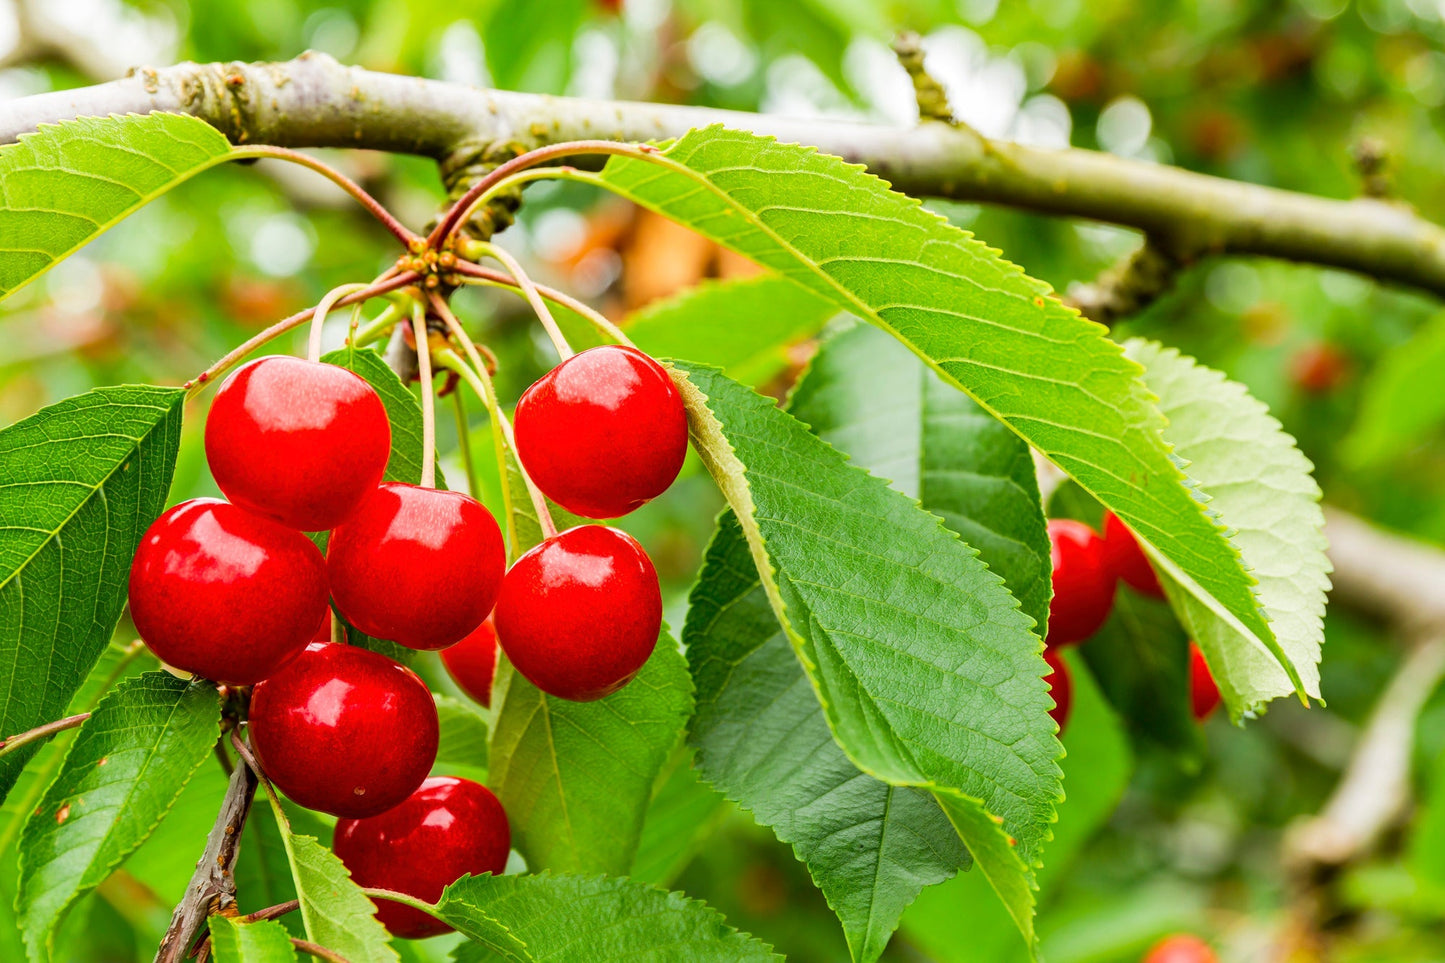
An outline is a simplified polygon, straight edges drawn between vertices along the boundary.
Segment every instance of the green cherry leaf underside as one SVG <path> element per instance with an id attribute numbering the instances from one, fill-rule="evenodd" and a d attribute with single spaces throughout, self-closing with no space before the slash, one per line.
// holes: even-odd
<path id="1" fill-rule="evenodd" d="M 0 432 L 0 734 L 15 734 L 60 717 L 108 643 L 124 607 L 130 562 L 143 532 L 163 509 L 176 461 L 185 393 L 180 389 L 144 386 L 99 388 L 51 405 Z M 0 758 L 0 799 L 10 790 L 19 771 L 38 746 L 34 743 Z"/>
<path id="2" fill-rule="evenodd" d="M 573 702 L 542 693 L 503 659 L 495 695 L 501 705 L 492 738 L 490 785 L 509 813 L 513 813 L 513 844 L 532 868 L 623 875 L 630 872 L 654 784 L 692 709 L 692 687 L 684 659 L 671 635 L 664 628 L 653 654 L 634 680 L 618 691 L 595 702 Z"/>
<path id="3" fill-rule="evenodd" d="M 709 836 L 729 811 L 723 796 L 702 781 L 694 764 L 694 754 L 686 744 L 680 743 L 674 750 L 656 785 L 644 819 L 643 828 L 630 876 L 635 880 L 667 888 L 699 852 Z"/>
<path id="4" fill-rule="evenodd" d="M 1295 670 L 1274 641 L 1239 555 L 1219 522 L 1205 512 L 1160 434 L 1164 422 L 1134 364 L 1105 334 L 1105 329 L 1059 303 L 1044 284 L 1027 276 L 993 250 L 861 168 L 808 148 L 717 126 L 692 131 L 648 159 L 612 157 L 597 180 L 604 186 L 700 232 L 893 334 L 949 382 L 962 390 L 1078 481 L 1166 556 L 1187 588 L 1265 643 L 1291 674 Z"/>
<path id="5" fill-rule="evenodd" d="M 0 301 L 99 234 L 172 187 L 228 158 L 233 149 L 225 137 L 207 123 L 185 114 L 153 113 L 140 115 L 80 118 L 53 125 L 42 125 L 37 132 L 22 135 L 16 144 L 0 147 Z"/>
<path id="6" fill-rule="evenodd" d="M 439 721 L 440 739 L 432 774 L 459 776 L 483 783 L 487 782 L 489 733 L 487 721 L 476 707 L 467 700 L 439 694 L 435 698 Z"/>
<path id="7" fill-rule="evenodd" d="M 294 834 L 277 797 L 271 795 L 270 800 L 290 865 L 307 939 L 332 951 L 347 960 L 374 963 L 399 963 L 386 930 L 375 917 L 375 906 L 366 894 L 353 882 L 345 865 L 313 836 Z"/>
<path id="8" fill-rule="evenodd" d="M 692 736 L 705 777 L 792 844 L 839 916 L 855 960 L 877 959 L 904 909 L 924 886 L 940 882 L 969 864 L 969 856 L 934 799 L 920 789 L 890 786 L 858 771 L 834 742 L 818 702 L 773 613 L 735 519 L 725 516 L 695 589 L 684 638 L 699 691 Z M 1042 623 L 1048 606 L 1048 544 L 1031 455 L 1019 438 L 934 374 L 885 332 L 858 324 L 825 340 L 791 399 L 790 411 L 825 440 L 853 456 L 853 462 L 915 497 L 968 540 L 1024 601 L 1026 612 Z"/>
<path id="9" fill-rule="evenodd" d="M 186 682 L 156 670 L 123 683 L 100 701 L 90 718 L 80 728 L 56 778 L 25 825 L 20 844 L 20 888 L 17 904 L 31 958 L 39 962 L 49 958 L 49 941 L 65 912 L 84 894 L 95 888 L 151 834 L 209 753 L 218 735 L 219 707 L 215 686 L 204 681 Z"/>
<path id="10" fill-rule="evenodd" d="M 702 358 L 722 369 L 728 376 L 746 384 L 761 385 L 788 365 L 787 348 L 819 331 L 838 311 L 837 305 L 806 288 L 773 274 L 738 280 L 704 281 L 677 295 L 654 302 L 629 316 L 623 323 L 626 332 L 639 348 L 655 357 Z"/>
<path id="11" fill-rule="evenodd" d="M 277 921 L 266 921 L 244 924 L 223 916 L 216 915 L 209 918 L 212 954 L 217 963 L 293 963 L 297 957 L 286 928 Z"/>
<path id="12" fill-rule="evenodd" d="M 1268 646 L 1236 621 L 1181 587 L 1167 563 L 1162 582 L 1173 606 L 1202 650 L 1234 720 L 1272 700 L 1295 691 L 1291 676 L 1302 680 L 1304 693 L 1320 699 L 1318 666 L 1323 638 L 1323 617 L 1329 583 L 1320 489 L 1311 474 L 1311 464 L 1262 403 L 1248 394 L 1247 389 L 1172 349 L 1136 338 L 1125 345 L 1130 356 L 1145 368 L 1145 379 L 1169 422 L 1164 436 L 1184 463 L 1187 474 L 1210 499 L 1208 503 L 1236 531 L 1232 538 L 1258 579 L 1257 591 L 1274 630 L 1275 646 Z M 1276 662 L 1274 648 L 1283 650 L 1290 675 Z"/>
<path id="13" fill-rule="evenodd" d="M 506 961 L 513 963 L 560 963 L 576 959 L 593 963 L 660 963 L 685 960 L 693 963 L 778 963 L 782 960 L 765 944 L 730 927 L 718 911 L 685 896 L 622 878 L 542 874 L 465 877 L 448 887 L 438 905 L 439 915 L 473 941 L 457 949 L 454 958 L 459 963 Z"/>
<path id="14" fill-rule="evenodd" d="M 805 670 L 838 743 L 858 769 L 889 784 L 930 790 L 1032 943 L 1031 869 L 1038 864 L 1061 793 L 1058 741 L 1054 738 L 1039 642 L 1013 596 L 970 548 L 916 503 L 856 466 L 773 403 L 710 368 L 678 361 L 675 377 L 688 408 L 692 441 L 735 512 L 774 611 Z"/>

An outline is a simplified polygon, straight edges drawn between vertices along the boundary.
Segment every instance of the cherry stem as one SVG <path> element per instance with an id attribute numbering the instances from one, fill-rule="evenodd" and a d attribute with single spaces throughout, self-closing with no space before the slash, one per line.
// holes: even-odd
<path id="1" fill-rule="evenodd" d="M 598 140 L 587 140 L 561 143 L 532 150 L 502 164 L 483 177 L 453 204 L 425 241 L 428 248 L 438 249 L 469 220 L 475 209 L 499 184 L 518 172 L 561 157 L 585 155 L 613 155 L 643 157 L 655 152 L 656 148 Z"/>
<path id="2" fill-rule="evenodd" d="M 544 298 L 569 309 L 582 316 L 607 337 L 617 343 L 632 347 L 637 347 L 621 328 L 592 307 L 562 291 L 538 284 L 533 285 Z M 519 285 L 505 274 L 469 261 L 459 260 L 453 270 L 462 275 L 466 284 L 498 287 L 521 293 Z"/>
<path id="3" fill-rule="evenodd" d="M 402 320 L 402 310 L 397 304 L 389 304 L 377 317 L 358 331 L 354 331 L 351 336 L 350 343 L 354 346 L 364 346 L 371 343 L 390 331 Z"/>
<path id="4" fill-rule="evenodd" d="M 78 726 L 90 718 L 91 712 L 84 712 L 79 714 L 56 720 L 6 738 L 0 739 L 0 758 L 5 755 L 30 743 Z"/>
<path id="5" fill-rule="evenodd" d="M 421 387 L 421 398 L 423 417 L 423 459 L 421 471 L 420 487 L 435 488 L 435 466 L 436 450 L 434 398 L 430 346 L 427 332 L 425 305 L 419 300 L 414 302 L 411 315 L 411 322 L 416 344 L 416 350 Z"/>
<path id="6" fill-rule="evenodd" d="M 452 392 L 457 421 L 458 445 L 468 483 L 469 493 L 475 498 L 479 498 L 479 484 L 470 440 L 469 425 L 463 394 L 459 389 Z"/>
<path id="7" fill-rule="evenodd" d="M 279 822 L 283 824 L 287 832 L 291 832 L 289 821 L 286 817 L 278 795 L 251 750 L 241 738 L 239 728 L 231 729 L 230 738 L 233 747 L 246 766 L 256 777 L 259 784 L 266 793 Z"/>
<path id="8" fill-rule="evenodd" d="M 321 354 L 323 329 L 326 317 L 339 300 L 345 296 L 366 289 L 369 285 L 362 283 L 353 283 L 339 286 L 325 294 L 314 310 L 309 333 L 307 359 L 312 362 L 319 362 Z"/>
<path id="9" fill-rule="evenodd" d="M 517 452 L 512 426 L 501 409 L 492 380 L 476 346 L 447 304 L 437 295 L 431 292 L 432 307 L 465 351 L 469 364 L 449 352 L 450 370 L 455 370 L 482 399 L 492 420 L 499 472 L 503 491 L 508 491 L 506 452 L 511 451 L 515 465 L 522 478 L 537 515 L 538 523 L 547 538 L 556 534 L 556 528 L 544 496 L 527 473 Z M 508 498 L 508 523 L 511 527 L 511 506 Z"/>
<path id="10" fill-rule="evenodd" d="M 316 309 L 312 307 L 300 312 L 270 326 L 224 356 L 184 386 L 192 396 L 251 352 L 282 334 L 310 320 Z M 365 288 L 338 299 L 337 305 L 356 304 L 414 283 L 419 277 L 413 272 L 394 273 L 394 268 Z"/>
<path id="11" fill-rule="evenodd" d="M 475 246 L 476 250 L 495 259 L 503 264 L 520 289 L 555 346 L 561 360 L 566 360 L 574 354 L 533 281 L 529 277 L 520 263 L 508 251 L 488 242 L 477 242 Z"/>
<path id="12" fill-rule="evenodd" d="M 331 963 L 351 963 L 346 958 L 331 950 L 312 942 L 291 936 L 290 941 L 292 946 L 318 959 Z"/>
<path id="13" fill-rule="evenodd" d="M 298 909 L 300 905 L 299 900 L 293 899 L 237 917 L 236 923 L 246 924 L 271 920 L 284 916 Z"/>
<path id="14" fill-rule="evenodd" d="M 379 221 L 409 250 L 416 248 L 422 241 L 421 237 L 403 225 L 375 198 L 349 177 L 319 159 L 304 153 L 286 148 L 267 145 L 250 145 L 233 148 L 232 159 L 269 158 L 282 160 L 298 164 L 320 173 L 338 185 L 356 200 Z"/>

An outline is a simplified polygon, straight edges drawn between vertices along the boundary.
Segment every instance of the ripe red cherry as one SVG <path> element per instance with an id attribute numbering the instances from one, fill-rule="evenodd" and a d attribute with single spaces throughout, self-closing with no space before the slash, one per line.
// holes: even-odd
<path id="1" fill-rule="evenodd" d="M 1142 963 L 1218 963 L 1218 958 L 1208 943 L 1195 936 L 1188 934 L 1174 934 L 1157 943 L 1148 953 Z"/>
<path id="2" fill-rule="evenodd" d="M 463 778 L 436 777 L 425 780 L 405 801 L 384 813 L 365 819 L 340 819 L 336 826 L 333 848 L 359 886 L 397 891 L 431 903 L 437 902 L 445 888 L 463 875 L 498 874 L 504 871 L 510 847 L 510 832 L 506 814 L 499 800 L 484 786 Z M 377 918 L 398 938 L 419 939 L 450 931 L 452 927 L 414 908 L 379 900 Z"/>
<path id="3" fill-rule="evenodd" d="M 1221 702 L 1221 695 L 1210 670 L 1198 645 L 1190 641 L 1190 681 L 1192 713 L 1197 720 L 1202 721 L 1214 712 Z"/>
<path id="4" fill-rule="evenodd" d="M 327 614 L 327 573 L 319 550 L 300 532 L 217 499 L 205 498 L 184 502 L 163 513 L 144 533 L 132 564 L 129 580 L 129 606 L 136 630 L 161 661 L 223 684 L 246 685 L 261 681 L 299 653 Z"/>
<path id="5" fill-rule="evenodd" d="M 1086 524 L 1068 519 L 1051 519 L 1047 524 L 1051 547 L 1053 597 L 1050 604 L 1047 645 L 1058 646 L 1078 642 L 1094 634 L 1105 622 L 1111 609 L 1115 587 L 1115 578 L 1105 561 L 1103 540 Z"/>
<path id="6" fill-rule="evenodd" d="M 514 418 L 519 459 L 545 495 L 573 514 L 589 518 L 613 518 L 625 515 L 665 491 L 677 476 L 686 454 L 687 422 L 682 398 L 664 368 L 637 349 L 609 345 L 588 349 L 562 362 L 530 387 L 519 400 Z"/>
<path id="7" fill-rule="evenodd" d="M 331 532 L 327 559 L 335 605 L 350 624 L 367 635 L 423 650 L 440 649 L 458 642 L 481 624 L 494 605 L 505 568 L 505 552 L 499 527 L 488 509 L 465 494 L 388 482 L 375 489 L 345 522 Z"/>
<path id="8" fill-rule="evenodd" d="M 505 577 L 494 620 L 500 644 L 517 670 L 544 692 L 563 698 L 584 702 L 601 698 L 628 683 L 652 654 L 659 633 L 662 612 L 659 582 L 651 561 L 636 540 L 618 529 L 597 525 L 583 525 L 551 537 L 518 559 Z"/>
<path id="9" fill-rule="evenodd" d="M 375 390 L 363 378 L 343 368 L 287 356 L 269 356 L 248 363 L 229 376 L 218 391 L 206 422 L 205 443 L 208 463 L 219 487 L 234 504 L 303 531 L 325 531 L 340 523 L 381 480 L 390 454 L 391 432 L 385 409 Z"/>
<path id="10" fill-rule="evenodd" d="M 417 674 L 382 655 L 346 644 L 310 643 L 303 654 L 279 672 L 254 687 L 249 710 L 249 732 L 256 754 L 271 781 L 295 802 L 308 808 L 352 818 L 375 815 L 401 803 L 421 784 L 435 762 L 440 732 L 434 699 Z"/>
<path id="11" fill-rule="evenodd" d="M 1290 360 L 1290 379 L 1297 388 L 1308 394 L 1323 395 L 1335 390 L 1347 380 L 1350 372 L 1350 359 L 1341 349 L 1327 342 L 1314 342 L 1300 349 Z"/>
<path id="12" fill-rule="evenodd" d="M 1069 670 L 1058 649 L 1045 649 L 1044 659 L 1052 671 L 1043 678 L 1051 687 L 1051 695 L 1055 703 L 1054 708 L 1050 709 L 1049 713 L 1059 727 L 1058 734 L 1061 738 L 1066 728 L 1071 709 L 1072 685 Z"/>
<path id="13" fill-rule="evenodd" d="M 1103 546 L 1105 563 L 1116 576 L 1141 593 L 1162 599 L 1164 592 L 1150 562 L 1130 530 L 1111 512 L 1106 512 L 1104 519 Z"/>
<path id="14" fill-rule="evenodd" d="M 491 692 L 498 661 L 498 642 L 493 618 L 489 616 L 480 626 L 460 642 L 443 650 L 440 657 L 449 674 L 461 689 L 483 706 L 490 707 Z"/>

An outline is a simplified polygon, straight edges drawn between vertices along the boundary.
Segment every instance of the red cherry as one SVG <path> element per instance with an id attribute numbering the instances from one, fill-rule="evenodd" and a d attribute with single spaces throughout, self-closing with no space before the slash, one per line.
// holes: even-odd
<path id="1" fill-rule="evenodd" d="M 449 674 L 461 689 L 483 706 L 490 707 L 492 686 L 498 662 L 498 642 L 493 618 L 489 616 L 480 626 L 460 642 L 443 650 L 440 657 Z"/>
<path id="2" fill-rule="evenodd" d="M 1116 576 L 1141 593 L 1161 599 L 1165 597 L 1157 576 L 1144 552 L 1131 532 L 1118 517 L 1107 511 L 1104 518 L 1103 547 L 1105 563 Z"/>
<path id="3" fill-rule="evenodd" d="M 1327 394 L 1341 386 L 1348 378 L 1351 366 L 1349 356 L 1338 347 L 1326 342 L 1315 342 L 1305 346 L 1292 356 L 1289 365 L 1290 379 L 1297 388 L 1306 393 L 1317 395 Z"/>
<path id="4" fill-rule="evenodd" d="M 665 370 L 655 361 L 634 348 L 609 345 L 588 349 L 566 360 L 529 387 L 519 400 L 514 417 L 519 458 L 539 488 L 552 500 L 574 514 L 590 518 L 614 518 L 627 514 L 668 489 L 680 470 L 686 453 L 687 423 L 682 398 Z"/>
<path id="5" fill-rule="evenodd" d="M 1051 547 L 1053 597 L 1050 604 L 1047 644 L 1051 646 L 1065 645 L 1083 640 L 1094 634 L 1105 622 L 1111 610 L 1115 586 L 1114 576 L 1105 561 L 1103 540 L 1087 524 L 1067 519 L 1051 519 L 1047 524 Z"/>
<path id="6" fill-rule="evenodd" d="M 1218 963 L 1218 958 L 1208 943 L 1190 934 L 1176 934 L 1165 938 L 1154 946 L 1145 957 L 1142 963 Z"/>
<path id="7" fill-rule="evenodd" d="M 1048 711 L 1059 728 L 1058 734 L 1061 739 L 1067 725 L 1071 709 L 1072 686 L 1070 673 L 1059 649 L 1045 649 L 1044 658 L 1052 671 L 1043 678 L 1051 687 L 1051 694 L 1056 706 Z"/>
<path id="8" fill-rule="evenodd" d="M 1190 682 L 1192 712 L 1196 720 L 1203 721 L 1221 704 L 1221 695 L 1201 650 L 1196 643 L 1190 641 Z"/>
<path id="9" fill-rule="evenodd" d="M 391 433 L 386 411 L 376 391 L 363 378 L 343 368 L 287 356 L 269 356 L 248 363 L 229 376 L 219 390 L 206 420 L 205 443 L 208 463 L 219 487 L 234 504 L 303 531 L 329 530 L 342 521 L 381 480 L 390 454 Z"/>
<path id="10" fill-rule="evenodd" d="M 262 680 L 300 653 L 327 613 L 327 573 L 320 552 L 303 534 L 218 499 L 204 498 L 182 502 L 161 515 L 143 534 L 128 579 L 130 612 L 138 633 L 161 661 L 223 684 L 246 685 Z"/>
<path id="11" fill-rule="evenodd" d="M 375 815 L 402 802 L 421 784 L 435 762 L 440 729 L 434 701 L 424 682 L 411 670 L 382 655 L 346 644 L 310 643 L 303 654 L 277 674 L 254 686 L 249 711 L 249 733 L 258 758 L 272 782 L 299 805 L 340 816 L 359 817 Z"/>
<path id="12" fill-rule="evenodd" d="M 505 576 L 494 619 L 500 644 L 515 667 L 537 687 L 557 697 L 580 701 L 596 700 L 622 687 L 641 669 L 655 647 L 661 623 L 661 595 L 656 571 L 641 545 L 627 533 L 605 526 L 584 524 L 551 537 L 519 558 Z"/>
<path id="13" fill-rule="evenodd" d="M 460 641 L 482 623 L 494 605 L 505 568 L 505 552 L 499 527 L 488 509 L 465 494 L 388 482 L 373 490 L 351 517 L 331 533 L 327 558 L 335 604 L 347 621 L 363 633 L 416 649 L 440 649 Z"/>
<path id="14" fill-rule="evenodd" d="M 382 814 L 364 819 L 340 819 L 336 826 L 333 848 L 359 886 L 397 891 L 435 904 L 446 887 L 463 875 L 500 874 L 504 870 L 510 847 L 510 832 L 505 811 L 495 796 L 480 784 L 462 778 L 436 777 L 425 780 L 405 801 Z M 450 931 L 452 927 L 409 906 L 379 900 L 377 918 L 398 938 L 419 939 Z"/>

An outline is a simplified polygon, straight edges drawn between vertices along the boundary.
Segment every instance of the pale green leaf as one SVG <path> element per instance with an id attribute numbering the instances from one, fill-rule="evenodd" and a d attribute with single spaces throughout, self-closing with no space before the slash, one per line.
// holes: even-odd
<path id="1" fill-rule="evenodd" d="M 244 924 L 223 916 L 215 915 L 209 919 L 212 953 L 216 963 L 291 963 L 297 959 L 288 931 L 277 921 L 266 921 Z"/>
<path id="2" fill-rule="evenodd" d="M 1104 335 L 1106 330 L 1053 299 L 1046 285 L 1029 277 L 981 243 L 857 166 L 806 148 L 739 131 L 711 127 L 690 132 L 648 160 L 613 157 L 598 180 L 614 191 L 686 224 L 892 333 L 941 374 L 1057 464 L 1169 558 L 1189 590 L 1235 620 L 1274 653 L 1292 679 L 1295 668 L 1274 641 L 1238 555 L 1219 524 L 1202 510 L 1159 433 L 1164 423 L 1133 363 Z"/>
<path id="3" fill-rule="evenodd" d="M 638 347 L 655 357 L 675 357 L 701 360 L 716 365 L 736 381 L 759 386 L 788 365 L 787 347 L 816 333 L 838 310 L 834 303 L 791 281 L 772 275 L 740 280 L 705 281 L 673 297 L 657 301 L 629 316 L 624 322 L 625 331 Z"/>
<path id="4" fill-rule="evenodd" d="M 34 133 L 21 135 L 18 143 L 0 148 L 0 281 L 1 300 L 129 214 L 181 182 L 227 158 L 232 149 L 225 137 L 205 122 L 185 114 L 153 113 L 142 116 L 83 117 L 54 125 L 43 125 Z"/>
<path id="5" fill-rule="evenodd" d="M 483 783 L 487 782 L 489 733 L 486 719 L 466 701 L 439 694 L 435 698 L 439 722 L 440 735 L 437 754 L 433 769 L 433 774 L 459 776 Z"/>
<path id="6" fill-rule="evenodd" d="M 1323 617 L 1329 582 L 1319 487 L 1311 475 L 1312 466 L 1265 407 L 1240 385 L 1172 349 L 1137 339 L 1127 345 L 1130 356 L 1145 366 L 1145 379 L 1169 421 L 1165 436 L 1213 509 L 1236 530 L 1232 538 L 1259 582 L 1257 590 L 1278 641 L 1310 697 L 1320 698 L 1318 667 L 1323 636 Z M 1202 650 L 1233 719 L 1295 689 L 1269 648 L 1228 614 L 1180 587 L 1174 566 L 1164 561 L 1161 581 L 1173 606 Z"/>
<path id="7" fill-rule="evenodd" d="M 1440 427 L 1445 424 L 1445 392 L 1439 390 L 1440 371 L 1445 367 L 1445 313 L 1439 313 L 1406 342 L 1395 347 L 1383 356 L 1370 373 L 1362 388 L 1357 419 L 1340 447 L 1346 461 L 1361 467 L 1385 463 L 1415 447 L 1437 440 Z"/>
<path id="8" fill-rule="evenodd" d="M 766 399 L 706 367 L 678 362 L 676 380 L 688 406 L 692 441 L 737 514 L 770 602 L 824 707 L 834 736 L 857 768 L 888 783 L 931 790 L 1024 931 L 1031 935 L 1030 868 L 1038 863 L 1061 787 L 1039 640 L 1003 583 L 968 546 L 913 501 L 862 470 Z"/>
<path id="9" fill-rule="evenodd" d="M 130 562 L 143 532 L 163 509 L 178 450 L 184 392 L 170 387 L 124 386 L 96 389 L 56 403 L 0 432 L 0 668 L 0 734 L 16 734 L 60 717 L 110 639 L 124 606 Z M 38 743 L 0 757 L 0 797 L 7 793 Z"/>
<path id="10" fill-rule="evenodd" d="M 460 962 L 513 961 L 520 963 L 558 963 L 575 960 L 593 963 L 662 963 L 685 960 L 689 963 L 748 963 L 781 960 L 765 944 L 728 926 L 722 916 L 702 902 L 626 879 L 545 874 L 465 877 L 448 887 L 438 905 L 439 915 L 475 942 L 461 947 L 454 958 Z"/>
<path id="11" fill-rule="evenodd" d="M 218 737 L 219 708 L 215 687 L 206 681 L 187 683 L 159 670 L 121 684 L 99 703 L 91 717 L 83 724 L 55 779 L 26 823 L 20 848 L 20 889 L 17 904 L 32 960 L 48 960 L 50 938 L 67 910 L 83 895 L 97 886 L 146 839 L 169 810 Z"/>

